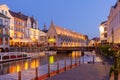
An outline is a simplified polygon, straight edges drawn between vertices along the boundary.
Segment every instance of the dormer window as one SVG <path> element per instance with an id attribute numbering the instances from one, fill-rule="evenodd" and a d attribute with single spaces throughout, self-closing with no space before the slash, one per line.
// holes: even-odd
<path id="1" fill-rule="evenodd" d="M 4 10 L 2 10 L 2 14 L 4 14 Z"/>
<path id="2" fill-rule="evenodd" d="M 7 15 L 7 11 L 5 11 L 5 15 Z"/>
<path id="3" fill-rule="evenodd" d="M 3 21 L 4 20 L 0 19 L 0 23 L 2 26 L 3 22 Z"/>
<path id="4" fill-rule="evenodd" d="M 9 23 L 6 19 L 5 21 L 5 25 L 9 25 Z"/>

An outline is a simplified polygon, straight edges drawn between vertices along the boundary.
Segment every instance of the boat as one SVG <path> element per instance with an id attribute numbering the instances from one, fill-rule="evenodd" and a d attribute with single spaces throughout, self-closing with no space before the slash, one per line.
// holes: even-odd
<path id="1" fill-rule="evenodd" d="M 44 53 L 50 56 L 50 55 L 54 55 L 58 53 L 55 51 L 45 51 Z"/>
<path id="2" fill-rule="evenodd" d="M 31 58 L 31 55 L 25 52 L 6 52 L 8 53 L 4 52 L 6 53 L 0 53 L 0 63 L 12 61 L 18 60 Z"/>

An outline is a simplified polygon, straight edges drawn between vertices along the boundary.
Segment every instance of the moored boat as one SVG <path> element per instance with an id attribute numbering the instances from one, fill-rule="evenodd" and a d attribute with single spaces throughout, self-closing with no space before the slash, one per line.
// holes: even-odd
<path id="1" fill-rule="evenodd" d="M 8 52 L 6 53 L 0 53 L 0 63 L 5 62 L 13 61 L 22 59 L 26 59 L 31 58 L 31 55 L 27 53 L 23 52 Z"/>

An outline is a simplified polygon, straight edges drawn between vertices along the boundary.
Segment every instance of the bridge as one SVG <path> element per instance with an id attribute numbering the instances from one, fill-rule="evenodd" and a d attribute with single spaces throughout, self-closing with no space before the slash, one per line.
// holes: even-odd
<path id="1" fill-rule="evenodd" d="M 97 48 L 99 47 L 91 46 L 87 46 L 85 47 L 50 47 L 49 50 L 56 51 L 92 51 L 96 49 Z"/>

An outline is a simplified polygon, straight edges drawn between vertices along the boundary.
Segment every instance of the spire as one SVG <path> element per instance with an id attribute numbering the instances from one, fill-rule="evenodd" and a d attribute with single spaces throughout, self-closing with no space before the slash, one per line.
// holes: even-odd
<path id="1" fill-rule="evenodd" d="M 52 19 L 51 21 L 51 25 L 54 25 L 54 23 Z"/>
<path id="2" fill-rule="evenodd" d="M 48 30 L 46 28 L 46 23 L 44 23 L 44 31 Z"/>

